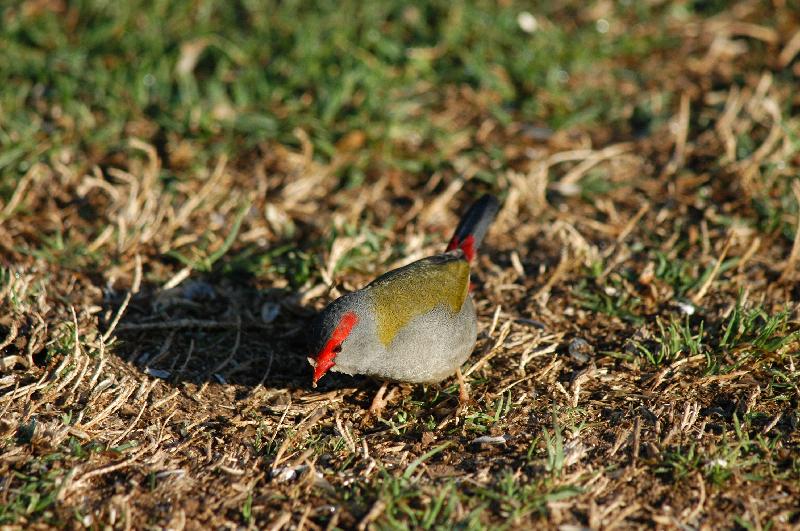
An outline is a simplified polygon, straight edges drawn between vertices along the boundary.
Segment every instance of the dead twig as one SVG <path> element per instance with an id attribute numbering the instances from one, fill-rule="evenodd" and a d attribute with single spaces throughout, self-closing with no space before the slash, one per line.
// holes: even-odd
<path id="1" fill-rule="evenodd" d="M 693 304 L 698 305 L 703 299 L 718 275 L 720 269 L 732 242 L 732 237 L 729 236 L 711 272 L 697 293 L 691 298 Z"/>
<path id="2" fill-rule="evenodd" d="M 782 282 L 787 282 L 792 281 L 796 273 L 796 264 L 799 257 L 800 259 L 800 179 L 795 179 L 792 183 L 792 191 L 795 197 L 798 207 L 797 217 L 798 215 L 797 224 L 793 245 L 789 256 L 784 265 L 782 274 L 779 280 Z"/>
<path id="3" fill-rule="evenodd" d="M 125 297 L 106 332 L 102 337 L 102 342 L 107 342 L 109 338 L 116 328 L 130 301 L 133 294 L 138 293 L 140 287 L 142 275 L 142 264 L 140 255 L 137 254 L 135 258 L 135 270 L 133 283 L 131 287 L 127 292 Z"/>

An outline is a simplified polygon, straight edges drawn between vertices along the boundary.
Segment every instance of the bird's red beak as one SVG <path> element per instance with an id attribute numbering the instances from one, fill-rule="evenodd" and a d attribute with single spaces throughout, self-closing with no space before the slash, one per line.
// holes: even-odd
<path id="1" fill-rule="evenodd" d="M 330 350 L 325 350 L 317 356 L 314 366 L 313 386 L 316 387 L 318 381 L 330 368 L 334 366 L 335 353 Z"/>
<path id="2" fill-rule="evenodd" d="M 348 336 L 358 320 L 357 315 L 351 311 L 343 315 L 340 321 L 321 351 L 316 355 L 314 365 L 313 386 L 316 387 L 318 381 L 329 369 L 335 365 L 335 358 L 342 343 Z"/>

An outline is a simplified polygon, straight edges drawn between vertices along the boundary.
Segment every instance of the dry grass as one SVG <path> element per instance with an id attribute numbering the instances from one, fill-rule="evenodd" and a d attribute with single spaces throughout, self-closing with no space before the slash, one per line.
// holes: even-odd
<path id="1" fill-rule="evenodd" d="M 649 104 L 667 118 L 643 135 L 616 132 L 601 125 L 532 134 L 529 123 L 499 120 L 484 103 L 497 95 L 454 86 L 429 118 L 454 136 L 453 166 L 430 175 L 399 171 L 368 173 L 360 186 L 343 186 L 339 175 L 359 155 L 363 142 L 357 131 L 341 139 L 332 157 L 319 157 L 306 132 L 297 129 L 294 145 L 271 140 L 235 160 L 222 153 L 191 179 L 164 179 L 164 153 L 152 141 L 134 139 L 95 165 L 69 151 L 28 169 L 0 206 L 0 245 L 5 258 L 0 295 L 0 523 L 21 527 L 204 528 L 379 528 L 444 526 L 581 527 L 791 528 L 800 525 L 800 390 L 798 258 L 800 203 L 796 81 L 798 34 L 755 20 L 754 3 L 742 2 L 725 12 L 668 29 L 682 42 L 676 56 L 638 65 L 662 85 Z M 338 294 L 360 286 L 378 273 L 441 250 L 466 203 L 487 189 L 505 200 L 473 278 L 481 331 L 475 353 L 464 368 L 474 403 L 459 411 L 455 381 L 429 386 L 400 386 L 380 420 L 368 420 L 365 411 L 378 385 L 367 380 L 331 375 L 314 391 L 303 342 L 309 316 Z M 190 143 L 174 143 L 171 162 L 194 157 Z M 505 164 L 459 152 L 502 150 Z"/>

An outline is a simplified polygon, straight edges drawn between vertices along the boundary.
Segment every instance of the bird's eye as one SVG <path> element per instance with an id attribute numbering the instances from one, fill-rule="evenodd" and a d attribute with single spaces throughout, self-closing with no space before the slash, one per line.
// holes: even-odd
<path id="1" fill-rule="evenodd" d="M 334 347 L 333 351 L 334 353 L 338 353 L 341 352 L 342 348 L 342 345 L 340 344 L 335 347 Z"/>

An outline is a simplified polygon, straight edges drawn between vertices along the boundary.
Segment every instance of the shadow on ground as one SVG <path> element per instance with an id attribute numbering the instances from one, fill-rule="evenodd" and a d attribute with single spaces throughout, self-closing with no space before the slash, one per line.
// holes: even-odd
<path id="1" fill-rule="evenodd" d="M 234 385 L 242 392 L 260 386 L 269 389 L 311 389 L 311 368 L 307 360 L 306 334 L 316 310 L 301 304 L 298 292 L 284 288 L 263 288 L 256 285 L 254 278 L 194 274 L 175 287 L 164 289 L 154 286 L 145 286 L 132 298 L 114 332 L 117 342 L 114 352 L 144 373 L 176 385 L 202 386 L 208 384 Z M 320 392 L 358 386 L 362 379 L 336 375 L 320 383 Z M 118 293 L 106 299 L 107 315 L 114 315 L 124 302 L 124 293 Z"/>

